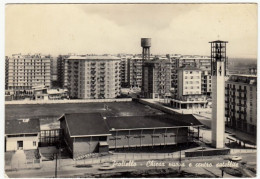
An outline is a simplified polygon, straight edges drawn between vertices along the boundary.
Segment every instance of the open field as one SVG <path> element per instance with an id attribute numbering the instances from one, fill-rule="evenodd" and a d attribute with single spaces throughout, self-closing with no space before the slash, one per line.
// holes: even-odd
<path id="1" fill-rule="evenodd" d="M 100 112 L 108 116 L 126 116 L 139 115 L 141 116 L 151 114 L 149 115 L 156 114 L 163 114 L 161 111 L 154 109 L 136 102 L 109 102 L 107 103 L 89 103 L 67 104 L 37 104 L 9 105 L 5 105 L 5 119 L 7 120 L 23 118 L 51 118 L 55 117 L 56 118 L 60 116 L 65 113 L 81 113 Z"/>

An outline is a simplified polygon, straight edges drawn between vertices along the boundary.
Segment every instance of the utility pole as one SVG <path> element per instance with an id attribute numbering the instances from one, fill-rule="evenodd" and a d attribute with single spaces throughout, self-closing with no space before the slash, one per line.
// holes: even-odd
<path id="1" fill-rule="evenodd" d="M 55 168 L 55 178 L 57 178 L 57 157 L 58 157 L 57 153 L 54 155 L 56 155 L 55 159 L 56 157 Z"/>
<path id="2" fill-rule="evenodd" d="M 181 149 L 180 147 L 180 151 L 179 164 L 179 174 L 181 170 Z"/>

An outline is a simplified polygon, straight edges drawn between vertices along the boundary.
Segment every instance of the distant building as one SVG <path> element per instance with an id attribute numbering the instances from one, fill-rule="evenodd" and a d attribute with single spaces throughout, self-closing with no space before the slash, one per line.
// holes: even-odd
<path id="1" fill-rule="evenodd" d="M 206 56 L 193 56 L 174 54 L 176 55 L 167 55 L 171 62 L 172 69 L 171 70 L 171 76 L 172 80 L 171 87 L 173 90 L 173 95 L 175 98 L 178 93 L 178 76 L 177 69 L 183 66 L 190 66 L 199 68 L 201 71 L 201 93 L 208 96 L 208 97 L 211 96 L 212 91 L 212 87 L 211 73 L 211 58 Z"/>
<path id="2" fill-rule="evenodd" d="M 207 107 L 207 103 L 206 96 L 202 92 L 201 84 L 202 70 L 196 67 L 186 66 L 182 67 L 177 69 L 177 77 L 178 75 L 177 84 L 177 93 L 173 99 L 171 99 L 171 105 L 176 108 L 183 109 L 194 109 L 205 108 Z"/>
<path id="3" fill-rule="evenodd" d="M 79 55 L 77 56 L 67 56 L 59 57 L 58 64 L 58 77 L 61 82 L 61 87 L 68 89 L 68 91 L 70 98 L 90 99 L 99 98 L 115 98 L 120 95 L 121 88 L 120 75 L 120 63 L 121 59 L 116 57 L 110 56 L 97 56 Z"/>
<path id="4" fill-rule="evenodd" d="M 37 149 L 38 147 L 40 132 L 40 123 L 39 119 L 19 119 L 17 120 L 9 120 L 5 121 L 5 143 L 6 151 L 26 150 Z"/>
<path id="5" fill-rule="evenodd" d="M 249 74 L 252 75 L 257 75 L 257 68 L 256 67 L 252 67 L 250 68 L 249 69 Z"/>
<path id="6" fill-rule="evenodd" d="M 64 132 L 64 136 L 63 141 L 67 147 L 71 154 L 72 158 L 77 159 L 92 153 L 106 153 L 110 150 L 128 148 L 163 146 L 173 145 L 190 142 L 192 140 L 190 135 L 189 126 L 198 127 L 203 125 L 192 115 L 182 115 L 178 114 L 172 115 L 142 116 L 129 116 L 107 117 L 102 116 L 100 113 L 73 113 L 71 114 L 65 114 L 59 118 L 61 128 Z"/>
<path id="7" fill-rule="evenodd" d="M 128 76 L 127 74 L 128 79 L 129 87 L 136 87 L 141 88 L 142 84 L 142 57 L 140 56 L 134 56 L 127 59 L 127 68 Z"/>
<path id="8" fill-rule="evenodd" d="M 257 121 L 257 75 L 244 75 L 231 75 L 225 84 L 225 108 L 226 124 L 227 126 L 237 130 L 240 130 L 247 133 L 256 135 Z"/>
<path id="9" fill-rule="evenodd" d="M 66 89 L 50 89 L 44 86 L 36 86 L 34 87 L 33 88 L 33 92 L 34 100 L 56 100 L 67 99 L 68 97 L 68 90 Z"/>
<path id="10" fill-rule="evenodd" d="M 49 87 L 51 86 L 51 72 L 52 58 L 50 55 L 46 55 L 36 54 L 32 55 L 28 54 L 28 55 L 15 54 L 10 57 L 6 57 L 5 61 L 6 79 L 5 84 L 6 90 L 10 91 L 14 93 L 21 91 L 23 92 L 28 91 L 32 91 L 32 86 L 43 85 Z"/>
<path id="11" fill-rule="evenodd" d="M 144 62 L 144 68 L 143 66 L 144 71 L 143 75 L 143 81 L 142 92 L 145 98 L 163 98 L 167 96 L 171 96 L 170 90 L 171 84 L 171 65 L 169 60 L 167 59 L 154 58 L 153 60 L 148 61 Z"/>
<path id="12" fill-rule="evenodd" d="M 128 87 L 129 83 L 128 85 L 128 68 L 127 63 L 128 61 L 126 56 L 121 56 L 120 59 L 121 57 L 120 68 L 120 75 L 121 83 L 121 87 Z"/>

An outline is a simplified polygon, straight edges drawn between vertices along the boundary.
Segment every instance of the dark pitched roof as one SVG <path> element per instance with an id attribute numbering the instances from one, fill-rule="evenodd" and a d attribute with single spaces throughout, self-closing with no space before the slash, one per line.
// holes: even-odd
<path id="1" fill-rule="evenodd" d="M 104 121 L 104 120 L 100 113 L 73 113 L 69 114 L 64 114 L 63 117 L 60 118 L 60 120 L 65 119 L 68 127 L 70 136 L 78 136 L 97 135 L 110 135 L 110 133 L 106 124 Z"/>
<path id="2" fill-rule="evenodd" d="M 110 129 L 114 128 L 115 129 L 135 129 L 154 128 L 160 128 L 188 126 L 198 126 L 202 125 L 193 115 L 187 114 L 182 115 L 180 114 L 171 115 L 165 114 L 167 115 L 163 115 L 143 116 L 132 116 L 112 117 L 107 117 L 107 123 Z"/>
<path id="3" fill-rule="evenodd" d="M 5 134 L 21 134 L 36 133 L 40 132 L 40 123 L 39 119 L 19 119 L 17 120 L 6 120 L 5 125 Z"/>

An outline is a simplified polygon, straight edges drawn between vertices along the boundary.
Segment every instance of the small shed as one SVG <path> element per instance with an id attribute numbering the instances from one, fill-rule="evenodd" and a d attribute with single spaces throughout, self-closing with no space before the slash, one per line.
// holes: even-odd
<path id="1" fill-rule="evenodd" d="M 5 150 L 7 151 L 26 150 L 37 149 L 38 147 L 40 131 L 40 123 L 39 119 L 19 119 L 17 120 L 7 120 L 5 123 Z"/>

